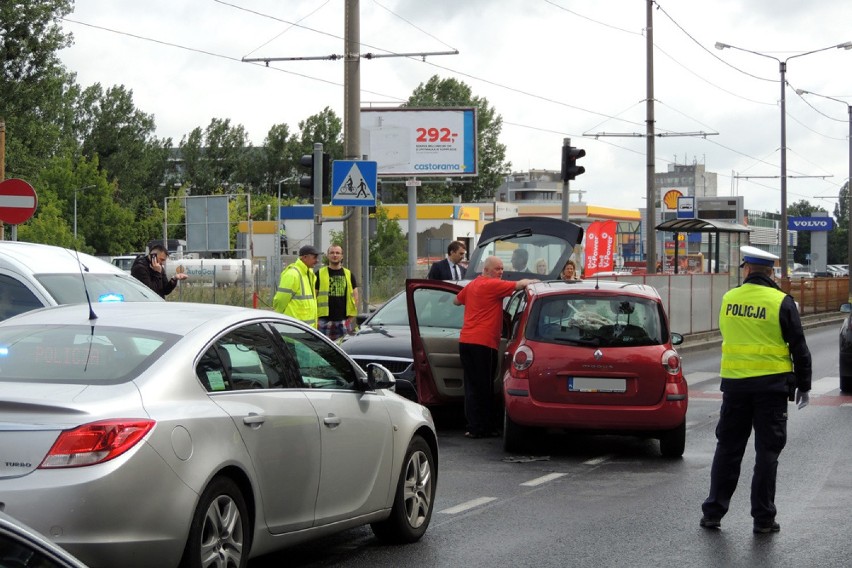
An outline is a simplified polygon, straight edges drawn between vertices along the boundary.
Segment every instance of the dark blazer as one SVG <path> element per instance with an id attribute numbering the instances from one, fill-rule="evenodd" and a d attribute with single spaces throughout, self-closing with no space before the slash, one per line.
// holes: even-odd
<path id="1" fill-rule="evenodd" d="M 433 263 L 427 275 L 427 279 L 444 280 L 455 280 L 451 272 L 449 260 L 445 258 L 445 259 Z M 458 264 L 458 271 L 460 275 L 460 280 L 465 278 L 466 269 L 462 266 Z"/>

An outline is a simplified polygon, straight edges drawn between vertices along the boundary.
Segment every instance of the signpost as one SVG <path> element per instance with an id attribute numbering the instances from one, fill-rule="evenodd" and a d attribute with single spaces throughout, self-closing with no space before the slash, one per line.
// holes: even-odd
<path id="1" fill-rule="evenodd" d="M 37 197 L 34 188 L 28 183 L 20 179 L 13 178 L 0 182 L 0 222 L 6 223 L 12 225 L 17 225 L 23 223 L 32 217 L 35 212 L 37 205 Z"/>

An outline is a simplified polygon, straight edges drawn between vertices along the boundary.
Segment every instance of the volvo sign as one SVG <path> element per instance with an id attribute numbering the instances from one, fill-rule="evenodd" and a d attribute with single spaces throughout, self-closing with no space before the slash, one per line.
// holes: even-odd
<path id="1" fill-rule="evenodd" d="M 834 227 L 834 222 L 832 217 L 788 217 L 788 230 L 805 231 L 831 231 Z"/>

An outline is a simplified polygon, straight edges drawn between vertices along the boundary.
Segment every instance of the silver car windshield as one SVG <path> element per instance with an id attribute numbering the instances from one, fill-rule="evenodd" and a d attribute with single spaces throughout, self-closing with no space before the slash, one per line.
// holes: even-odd
<path id="1" fill-rule="evenodd" d="M 36 275 L 36 279 L 45 287 L 58 304 L 73 304 L 86 302 L 86 289 L 92 302 L 114 302 L 163 301 L 158 295 L 135 278 L 121 274 L 88 273 L 84 275 L 85 281 L 85 288 L 80 274 L 67 273 L 65 274 L 42 274 Z"/>
<path id="2" fill-rule="evenodd" d="M 0 328 L 0 381 L 22 381 L 81 384 L 112 384 L 132 380 L 148 367 L 178 340 L 181 336 L 120 328 L 81 326 L 8 326 Z"/>

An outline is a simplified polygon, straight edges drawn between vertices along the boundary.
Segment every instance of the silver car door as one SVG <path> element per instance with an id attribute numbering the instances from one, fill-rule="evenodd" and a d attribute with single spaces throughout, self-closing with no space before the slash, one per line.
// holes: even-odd
<path id="1" fill-rule="evenodd" d="M 267 528 L 274 534 L 307 528 L 313 525 L 317 491 L 319 486 L 321 460 L 319 427 L 316 412 L 303 392 L 295 386 L 296 369 L 288 369 L 270 334 L 262 325 L 255 323 L 232 330 L 220 338 L 202 355 L 197 366 L 198 377 L 211 394 L 211 398 L 231 416 L 250 454 L 256 475 L 254 480 Z"/>
<path id="2" fill-rule="evenodd" d="M 280 333 L 290 354 L 299 367 L 303 383 L 303 391 L 314 407 L 319 418 L 322 447 L 322 469 L 316 511 L 316 525 L 322 525 L 380 510 L 388 506 L 392 495 L 393 428 L 384 401 L 384 393 L 358 391 L 355 386 L 355 370 L 352 364 L 337 347 L 318 334 L 293 325 L 275 323 L 273 327 Z"/>

